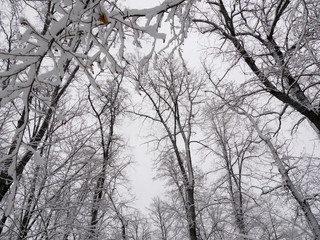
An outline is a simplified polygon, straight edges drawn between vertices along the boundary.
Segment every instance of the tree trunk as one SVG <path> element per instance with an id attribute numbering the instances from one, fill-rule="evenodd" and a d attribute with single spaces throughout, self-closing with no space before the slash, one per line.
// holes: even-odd
<path id="1" fill-rule="evenodd" d="M 26 210 L 25 210 L 23 215 L 22 220 L 20 223 L 19 233 L 18 240 L 24 240 L 28 233 L 29 223 L 33 213 L 33 209 L 34 209 L 32 206 L 34 199 L 36 187 L 36 185 L 38 178 L 39 171 L 39 167 L 37 166 L 35 170 L 34 176 L 32 182 L 31 188 L 28 196 Z"/>
<path id="2" fill-rule="evenodd" d="M 320 240 L 320 226 L 315 216 L 312 211 L 310 206 L 307 201 L 301 193 L 300 193 L 291 180 L 290 175 L 289 177 L 288 171 L 285 167 L 275 148 L 269 138 L 265 137 L 255 121 L 254 120 L 249 114 L 244 112 L 243 114 L 246 115 L 253 125 L 253 126 L 256 130 L 259 136 L 266 144 L 270 150 L 273 157 L 277 164 L 279 171 L 281 175 L 284 186 L 289 190 L 293 197 L 301 208 L 310 227 L 314 236 L 314 240 Z"/>
<path id="3" fill-rule="evenodd" d="M 198 240 L 197 230 L 196 223 L 195 203 L 194 198 L 194 187 L 192 186 L 186 188 L 186 209 L 188 221 L 188 227 L 190 238 L 190 240 Z"/>

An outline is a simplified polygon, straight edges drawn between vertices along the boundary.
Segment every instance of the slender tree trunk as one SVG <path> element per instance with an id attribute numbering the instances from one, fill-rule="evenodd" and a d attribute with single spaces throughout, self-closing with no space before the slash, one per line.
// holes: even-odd
<path id="1" fill-rule="evenodd" d="M 116 110 L 114 105 L 109 106 L 108 112 L 110 119 L 108 130 L 107 134 L 104 129 L 104 124 L 101 118 L 101 114 L 105 114 L 104 110 L 98 113 L 90 97 L 90 89 L 88 89 L 88 98 L 91 106 L 99 123 L 100 135 L 101 139 L 101 143 L 103 151 L 103 158 L 101 171 L 98 178 L 94 192 L 93 199 L 93 203 L 91 213 L 90 232 L 89 239 L 95 238 L 98 234 L 96 230 L 99 219 L 98 218 L 101 200 L 102 200 L 105 191 L 104 187 L 106 178 L 107 167 L 111 158 L 112 151 L 112 147 L 114 140 L 114 129 L 116 121 Z M 113 99 L 111 104 L 115 104 L 118 99 L 117 99 L 119 88 L 117 88 L 115 94 L 115 98 Z M 107 140 L 105 142 L 105 135 L 108 134 Z"/>
<path id="2" fill-rule="evenodd" d="M 190 240 L 198 240 L 197 230 L 196 221 L 195 205 L 194 196 L 194 187 L 192 186 L 186 188 L 186 207 L 188 222 L 188 226 L 190 238 Z"/>
<path id="3" fill-rule="evenodd" d="M 90 232 L 89 239 L 92 239 L 96 237 L 97 235 L 96 226 L 97 228 L 98 220 L 99 222 L 98 216 L 100 205 L 99 205 L 103 196 L 103 190 L 105 179 L 104 172 L 106 171 L 103 171 L 98 179 L 93 198 L 93 206 L 91 212 Z"/>
<path id="4" fill-rule="evenodd" d="M 277 164 L 279 171 L 281 175 L 284 186 L 289 190 L 293 197 L 301 208 L 309 225 L 314 236 L 314 240 L 320 240 L 320 226 L 309 204 L 305 198 L 298 190 L 293 183 L 288 173 L 288 171 L 282 161 L 277 152 L 277 151 L 272 143 L 269 138 L 264 136 L 264 135 L 252 117 L 248 114 L 244 112 L 241 113 L 244 115 L 246 115 L 253 125 L 259 136 L 266 144 L 270 150 L 273 157 Z"/>
<path id="5" fill-rule="evenodd" d="M 38 179 L 39 169 L 41 169 L 37 166 L 35 170 L 34 176 L 32 182 L 32 183 L 29 194 L 28 196 L 26 209 L 23 215 L 22 220 L 20 224 L 18 236 L 18 240 L 24 240 L 28 233 L 29 223 L 33 213 L 33 209 L 32 204 L 34 204 L 34 199 L 36 187 L 36 184 Z"/>
<path id="6" fill-rule="evenodd" d="M 235 187 L 237 189 L 234 189 L 234 184 L 232 178 L 232 174 L 235 174 L 229 170 L 228 173 L 228 182 L 231 199 L 232 203 L 234 218 L 235 218 L 235 222 L 240 234 L 244 236 L 248 235 L 248 232 L 246 228 L 245 219 L 243 210 L 242 197 L 240 190 Z M 247 238 L 243 237 L 240 239 L 247 240 Z"/>
<path id="7" fill-rule="evenodd" d="M 177 184 L 177 191 L 182 192 L 181 197 L 183 203 L 182 207 L 184 208 L 187 224 L 186 228 L 190 240 L 198 240 L 199 238 L 196 217 L 195 194 L 195 187 L 194 170 L 192 164 L 192 159 L 190 147 L 192 132 L 192 126 L 194 123 L 194 115 L 193 108 L 197 103 L 196 99 L 201 89 L 202 83 L 199 82 L 191 84 L 191 80 L 186 73 L 184 68 L 179 69 L 175 64 L 176 59 L 172 58 L 163 62 L 164 66 L 156 69 L 155 76 L 145 78 L 150 84 L 141 84 L 140 89 L 144 92 L 154 108 L 157 117 L 151 116 L 147 114 L 140 115 L 146 117 L 153 121 L 161 124 L 170 142 L 170 146 L 173 152 L 175 160 L 179 168 L 179 174 L 183 185 Z"/>
<path id="8" fill-rule="evenodd" d="M 63 87 L 57 86 L 54 91 L 51 100 L 52 98 L 51 104 L 43 121 L 41 126 L 37 132 L 35 133 L 30 141 L 30 146 L 35 150 L 37 149 L 48 128 L 53 112 L 59 101 L 59 100 L 65 92 L 73 79 L 74 79 L 75 75 L 79 69 L 79 65 L 75 67 L 75 68 L 69 77 L 67 81 Z M 7 170 L 1 171 L 0 176 L 0 203 L 6 194 L 10 188 L 13 182 L 13 178 L 9 175 Z M 33 155 L 33 151 L 28 150 L 23 156 L 18 164 L 16 171 L 18 177 L 23 173 L 25 167 Z M 23 123 L 22 116 L 18 122 L 18 126 L 21 126 Z M 13 143 L 10 149 L 9 156 L 11 151 L 12 152 L 15 147 Z M 9 163 L 12 164 L 12 159 L 8 159 Z"/>
<path id="9" fill-rule="evenodd" d="M 121 222 L 121 226 L 122 240 L 127 240 L 126 228 L 127 226 L 124 219 L 121 218 L 120 220 Z"/>
<path id="10" fill-rule="evenodd" d="M 245 218 L 243 210 L 243 199 L 241 189 L 241 185 L 240 180 L 239 180 L 235 179 L 235 174 L 233 170 L 231 160 L 228 153 L 226 146 L 227 143 L 221 138 L 221 134 L 217 132 L 217 134 L 220 139 L 220 143 L 222 150 L 223 157 L 225 161 L 226 166 L 228 183 L 229 193 L 230 194 L 235 222 L 240 234 L 243 235 L 240 239 L 245 240 L 248 238 L 242 237 L 248 235 L 248 233 L 245 222 Z M 240 175 L 239 178 L 240 179 Z"/>
<path id="11" fill-rule="evenodd" d="M 8 216 L 5 214 L 4 213 L 0 221 L 0 235 L 1 235 L 6 222 Z"/>

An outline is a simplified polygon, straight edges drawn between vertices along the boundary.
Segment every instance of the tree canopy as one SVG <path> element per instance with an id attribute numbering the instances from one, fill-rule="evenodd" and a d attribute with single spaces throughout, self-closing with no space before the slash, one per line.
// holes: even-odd
<path id="1" fill-rule="evenodd" d="M 320 3 L 310 0 L 226 1 L 166 0 L 152 8 L 128 9 L 125 1 L 91 0 L 3 0 L 0 12 L 0 239 L 123 239 L 160 240 L 184 239 L 195 240 L 232 239 L 320 239 L 319 184 L 319 144 L 320 118 L 319 79 Z M 156 154 L 153 160 L 159 178 L 165 182 L 166 193 L 154 199 L 144 212 L 136 208 L 128 171 L 134 160 L 125 133 L 131 129 L 123 129 L 122 121 L 135 121 L 139 119 L 147 142 Z M 187 38 L 195 39 L 200 36 L 208 41 L 202 44 L 202 59 L 185 59 L 184 52 L 190 50 L 183 45 Z M 189 66 L 190 61 L 201 62 L 196 69 Z"/>

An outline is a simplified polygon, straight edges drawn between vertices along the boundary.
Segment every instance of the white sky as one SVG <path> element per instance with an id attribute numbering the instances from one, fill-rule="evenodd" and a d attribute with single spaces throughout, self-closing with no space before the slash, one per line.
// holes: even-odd
<path id="1" fill-rule="evenodd" d="M 153 168 L 153 164 L 154 156 L 151 149 L 144 143 L 148 140 L 145 137 L 146 133 L 145 132 L 144 127 L 147 127 L 141 125 L 141 120 L 126 119 L 121 128 L 123 132 L 122 135 L 129 140 L 128 144 L 133 158 L 134 164 L 129 167 L 129 180 L 131 180 L 131 185 L 132 187 L 131 192 L 135 195 L 136 201 L 136 206 L 139 210 L 144 211 L 146 207 L 149 207 L 153 198 L 164 194 L 164 183 L 159 180 L 154 180 L 156 173 L 155 169 Z"/>

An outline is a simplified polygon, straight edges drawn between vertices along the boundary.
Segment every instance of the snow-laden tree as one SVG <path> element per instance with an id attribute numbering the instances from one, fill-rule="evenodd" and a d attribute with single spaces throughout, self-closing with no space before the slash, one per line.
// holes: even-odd
<path id="1" fill-rule="evenodd" d="M 283 110 L 277 110 L 282 113 L 293 109 L 301 114 L 302 118 L 308 120 L 318 133 L 320 129 L 319 96 L 319 30 L 319 3 L 315 1 L 285 0 L 277 1 L 273 0 L 267 1 L 227 1 L 217 0 L 204 3 L 193 20 L 197 24 L 199 31 L 210 36 L 219 37 L 218 41 L 211 41 L 213 45 L 211 49 L 215 49 L 211 53 L 218 53 L 219 56 L 223 56 L 230 60 L 230 68 L 241 65 L 244 72 L 250 76 L 252 81 L 252 89 L 262 89 L 283 103 Z"/>
<path id="2" fill-rule="evenodd" d="M 284 0 L 278 1 L 166 0 L 151 9 L 127 9 L 120 0 L 109 1 L 87 0 L 16 1 L 4 0 L 0 13 L 0 175 L 1 229 L 3 238 L 38 238 L 65 239 L 72 238 L 151 239 L 153 229 L 146 219 L 130 208 L 127 200 L 122 198 L 126 184 L 124 168 L 130 162 L 121 157 L 121 142 L 114 130 L 119 108 L 124 103 L 122 95 L 115 94 L 128 68 L 136 67 L 135 79 L 136 91 L 145 98 L 140 115 L 162 126 L 163 134 L 156 140 L 161 153 L 158 159 L 160 174 L 169 180 L 171 201 L 153 203 L 153 218 L 158 226 L 157 236 L 162 238 L 227 239 L 233 237 L 269 239 L 319 239 L 318 172 L 317 158 L 310 153 L 290 151 L 291 134 L 307 120 L 316 131 L 320 130 L 319 109 L 319 17 L 319 5 L 317 1 Z M 192 26 L 212 38 L 213 47 L 206 51 L 229 61 L 229 69 L 218 78 L 213 77 L 214 69 L 206 62 L 207 77 L 214 87 L 213 91 L 198 78 L 189 73 L 184 64 L 176 69 L 171 61 L 171 69 L 167 72 L 168 63 L 155 58 L 156 63 L 153 67 L 149 62 L 158 48 L 175 50 L 181 47 Z M 200 97 L 201 101 L 223 101 L 222 108 L 212 107 L 203 122 L 212 120 L 207 132 L 218 144 L 214 144 L 208 139 L 202 139 L 201 144 L 211 148 L 219 162 L 205 174 L 198 170 L 190 140 L 199 132 L 199 94 L 205 87 L 208 95 Z M 229 73 L 239 65 L 245 74 L 242 84 Z M 145 55 L 139 60 L 129 57 L 134 47 L 143 48 Z M 221 171 L 217 166 L 221 166 L 225 174 L 217 181 L 203 177 Z M 260 154 L 251 165 L 247 163 L 254 153 L 252 145 Z M 248 124 L 236 132 L 229 129 L 236 126 L 238 121 Z M 269 172 L 260 169 L 266 166 L 272 167 Z M 291 116 L 301 119 L 292 121 Z"/>
<path id="3" fill-rule="evenodd" d="M 39 150 L 42 161 L 35 164 L 28 164 L 19 179 L 19 185 L 14 200 L 14 211 L 8 214 L 6 202 L 8 194 L 1 205 L 2 225 L 1 239 L 24 239 L 32 237 L 37 238 L 68 239 L 72 236 L 78 239 L 97 239 L 103 236 L 107 237 L 120 232 L 122 227 L 127 225 L 127 221 L 131 218 L 130 212 L 132 211 L 130 207 L 131 196 L 128 192 L 127 187 L 126 169 L 131 161 L 125 152 L 125 143 L 117 133 L 120 120 L 123 116 L 123 110 L 127 103 L 127 95 L 121 85 L 122 81 L 122 75 L 109 73 L 106 70 L 103 74 L 107 84 L 100 89 L 105 94 L 101 95 L 85 84 L 86 80 L 77 79 L 70 90 L 74 93 L 72 98 L 63 98 L 59 105 L 59 111 L 64 118 L 54 113 L 50 126 L 40 146 Z"/>
<path id="4" fill-rule="evenodd" d="M 37 163 L 42 161 L 39 150 L 55 114 L 63 121 L 64 116 L 59 115 L 58 105 L 64 95 L 71 93 L 67 91 L 81 73 L 96 92 L 103 94 L 102 86 L 108 82 L 97 83 L 101 73 L 108 68 L 115 74 L 123 74 L 125 65 L 129 63 L 126 58 L 126 48 L 132 45 L 142 47 L 141 37 L 148 36 L 152 41 L 149 52 L 142 60 L 139 67 L 141 71 L 145 68 L 155 49 L 155 43 L 159 39 L 169 45 L 175 40 L 180 43 L 186 35 L 190 20 L 188 15 L 192 2 L 184 4 L 182 0 L 166 1 L 153 8 L 141 10 L 133 10 L 127 9 L 117 1 L 62 1 L 54 0 L 52 1 L 2 1 L 3 7 L 1 11 L 1 47 L 0 51 L 1 63 L 0 83 L 1 87 L 0 93 L 1 131 L 5 131 L 4 140 L 1 144 L 0 201 L 4 199 L 11 188 L 11 196 L 5 200 L 9 204 L 7 214 L 9 213 L 18 187 L 18 180 L 21 176 L 25 168 L 33 157 Z M 164 20 L 171 24 L 174 33 L 171 38 L 160 32 L 161 25 Z M 175 20 L 183 24 L 177 35 L 175 26 Z"/>

